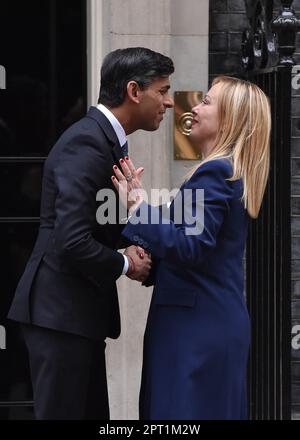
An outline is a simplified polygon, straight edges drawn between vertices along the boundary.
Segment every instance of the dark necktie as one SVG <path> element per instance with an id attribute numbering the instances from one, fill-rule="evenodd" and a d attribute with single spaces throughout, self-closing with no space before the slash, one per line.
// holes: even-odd
<path id="1" fill-rule="evenodd" d="M 121 147 L 123 157 L 128 156 L 128 144 L 126 140 L 125 144 Z"/>

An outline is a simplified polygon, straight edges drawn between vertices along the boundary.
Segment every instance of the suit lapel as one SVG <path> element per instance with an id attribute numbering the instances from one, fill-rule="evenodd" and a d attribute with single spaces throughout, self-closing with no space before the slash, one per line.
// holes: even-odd
<path id="1" fill-rule="evenodd" d="M 117 164 L 119 167 L 119 160 L 124 157 L 123 156 L 122 153 L 121 148 L 118 142 L 118 145 L 114 145 L 112 149 L 113 153 L 114 156 Z"/>
<path id="2" fill-rule="evenodd" d="M 119 165 L 119 160 L 123 157 L 121 147 L 119 143 L 118 138 L 112 126 L 109 121 L 104 114 L 95 107 L 91 106 L 86 116 L 95 120 L 104 132 L 107 138 L 112 145 L 112 151 L 115 158 L 116 163 Z"/>

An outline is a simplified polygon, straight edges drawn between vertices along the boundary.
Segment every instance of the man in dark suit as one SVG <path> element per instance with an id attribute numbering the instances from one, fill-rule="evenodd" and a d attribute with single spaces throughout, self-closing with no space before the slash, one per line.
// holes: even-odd
<path id="1" fill-rule="evenodd" d="M 104 352 L 106 337 L 117 338 L 120 333 L 120 319 L 116 286 L 115 282 L 123 274 L 142 282 L 147 276 L 152 263 L 146 253 L 143 259 L 139 258 L 136 246 L 129 246 L 123 255 L 117 251 L 122 225 L 117 223 L 99 224 L 96 218 L 97 205 L 96 196 L 100 189 L 114 189 L 111 180 L 113 166 L 126 159 L 127 148 L 126 135 L 140 129 L 151 131 L 158 128 L 166 110 L 174 105 L 169 93 L 169 75 L 175 71 L 171 59 L 145 48 L 127 48 L 109 53 L 102 64 L 100 95 L 97 107 L 91 107 L 87 115 L 64 132 L 49 154 L 44 167 L 40 229 L 34 249 L 18 286 L 8 317 L 21 323 L 28 348 L 35 403 L 35 414 L 37 419 L 109 419 L 109 413 Z"/>

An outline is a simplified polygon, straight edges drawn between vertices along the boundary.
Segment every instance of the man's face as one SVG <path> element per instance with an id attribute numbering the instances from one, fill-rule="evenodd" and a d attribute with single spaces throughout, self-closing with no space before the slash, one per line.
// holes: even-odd
<path id="1" fill-rule="evenodd" d="M 159 128 L 160 122 L 162 121 L 167 108 L 171 108 L 174 106 L 174 102 L 172 98 L 169 93 L 170 86 L 170 82 L 169 77 L 156 79 L 145 89 L 139 91 L 140 101 L 138 109 L 139 128 L 148 131 L 153 131 Z"/>

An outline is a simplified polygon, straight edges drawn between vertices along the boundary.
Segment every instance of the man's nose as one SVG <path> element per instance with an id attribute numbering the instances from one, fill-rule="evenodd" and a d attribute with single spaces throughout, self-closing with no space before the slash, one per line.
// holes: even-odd
<path id="1" fill-rule="evenodd" d="M 169 94 L 164 103 L 165 107 L 170 108 L 174 107 L 174 101 L 173 99 Z"/>

